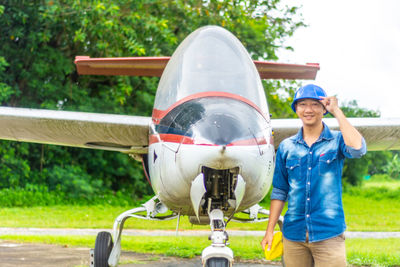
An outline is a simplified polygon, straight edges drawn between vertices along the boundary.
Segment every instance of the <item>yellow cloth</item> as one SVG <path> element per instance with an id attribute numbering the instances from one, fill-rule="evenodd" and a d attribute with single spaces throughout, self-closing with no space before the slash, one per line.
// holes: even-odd
<path id="1" fill-rule="evenodd" d="M 271 248 L 272 249 L 268 251 L 268 246 L 265 247 L 265 258 L 268 260 L 272 260 L 283 255 L 283 247 L 282 232 L 279 231 L 274 234 L 272 243 Z"/>

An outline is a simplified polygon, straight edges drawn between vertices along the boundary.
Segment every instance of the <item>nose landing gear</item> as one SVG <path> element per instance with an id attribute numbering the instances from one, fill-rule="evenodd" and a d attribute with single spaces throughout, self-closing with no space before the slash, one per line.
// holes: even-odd
<path id="1" fill-rule="evenodd" d="M 213 243 L 202 251 L 202 262 L 204 267 L 231 267 L 233 263 L 233 253 L 231 249 L 227 247 L 229 238 L 225 228 L 224 216 L 222 211 L 218 209 L 215 209 L 210 212 L 209 216 L 210 218 L 211 234 L 209 238 Z"/>

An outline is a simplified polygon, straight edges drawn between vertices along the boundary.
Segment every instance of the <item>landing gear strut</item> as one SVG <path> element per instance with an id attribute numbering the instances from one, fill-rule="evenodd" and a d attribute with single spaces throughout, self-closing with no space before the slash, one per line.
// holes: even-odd
<path id="1" fill-rule="evenodd" d="M 148 201 L 140 207 L 129 210 L 119 215 L 116 219 L 114 223 L 113 232 L 114 234 L 112 239 L 110 233 L 106 232 L 100 232 L 97 237 L 95 245 L 94 254 L 94 267 L 113 267 L 117 266 L 120 257 L 121 249 L 121 236 L 124 226 L 125 221 L 129 218 L 132 217 L 149 220 L 155 220 L 159 221 L 164 220 L 170 220 L 178 217 L 178 215 L 174 213 L 169 215 L 163 216 L 157 216 L 158 214 L 162 214 L 168 211 L 167 207 L 158 200 L 157 197 L 154 197 Z M 146 216 L 141 214 L 146 211 Z M 114 245 L 112 240 L 115 241 Z"/>
<path id="2" fill-rule="evenodd" d="M 224 216 L 222 211 L 218 209 L 215 209 L 210 212 L 209 216 L 210 218 L 211 234 L 208 238 L 213 242 L 210 246 L 204 249 L 202 253 L 202 258 L 203 266 L 208 267 L 231 267 L 233 263 L 233 253 L 231 249 L 227 247 L 229 238 L 225 228 Z"/>

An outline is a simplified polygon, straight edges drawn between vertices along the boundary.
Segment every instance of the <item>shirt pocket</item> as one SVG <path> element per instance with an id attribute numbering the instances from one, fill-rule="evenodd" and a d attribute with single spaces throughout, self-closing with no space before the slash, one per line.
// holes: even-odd
<path id="1" fill-rule="evenodd" d="M 298 180 L 302 177 L 301 176 L 300 159 L 292 159 L 286 161 L 286 167 L 288 175 L 289 178 Z"/>
<path id="2" fill-rule="evenodd" d="M 322 176 L 328 173 L 333 173 L 331 174 L 337 175 L 337 163 L 338 161 L 337 156 L 337 152 L 329 152 L 322 154 L 319 158 L 318 167 L 319 175 Z"/>

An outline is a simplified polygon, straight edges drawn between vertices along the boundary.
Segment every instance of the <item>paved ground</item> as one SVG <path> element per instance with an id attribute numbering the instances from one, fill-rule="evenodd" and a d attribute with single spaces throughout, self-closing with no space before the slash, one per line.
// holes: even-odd
<path id="1" fill-rule="evenodd" d="M 69 248 L 58 246 L 39 244 L 21 244 L 10 242 L 0 242 L 0 250 L 1 266 L 6 267 L 29 267 L 27 266 L 37 267 L 41 266 L 46 267 L 54 266 L 63 267 L 77 266 L 81 265 L 85 266 L 89 266 L 89 253 L 87 248 Z"/>
<path id="2" fill-rule="evenodd" d="M 90 266 L 89 248 L 73 248 L 54 245 L 38 244 L 18 243 L 14 242 L 0 241 L 0 258 L 2 267 L 46 267 L 67 267 Z M 157 255 L 141 254 L 130 252 L 123 252 L 121 258 L 121 267 L 148 267 L 152 266 L 159 267 L 170 267 L 174 266 L 187 267 L 201 267 L 201 261 L 199 257 L 192 259 L 186 259 L 171 257 L 165 257 Z M 279 262 L 273 265 L 263 261 L 253 262 L 238 262 L 233 266 L 240 267 L 257 267 L 266 266 L 275 267 L 280 266 Z"/>

